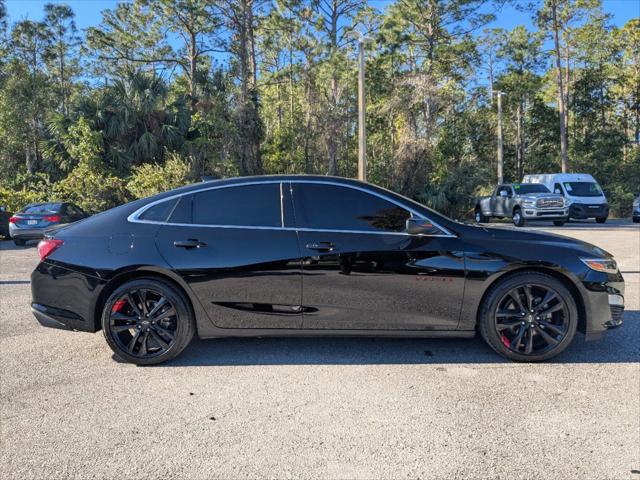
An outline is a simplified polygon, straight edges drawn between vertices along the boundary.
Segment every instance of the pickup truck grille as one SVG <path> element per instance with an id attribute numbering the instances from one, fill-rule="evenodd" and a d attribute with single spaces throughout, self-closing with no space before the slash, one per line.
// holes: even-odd
<path id="1" fill-rule="evenodd" d="M 561 208 L 565 205 L 563 199 L 559 198 L 542 198 L 537 200 L 536 204 L 537 208 Z"/>

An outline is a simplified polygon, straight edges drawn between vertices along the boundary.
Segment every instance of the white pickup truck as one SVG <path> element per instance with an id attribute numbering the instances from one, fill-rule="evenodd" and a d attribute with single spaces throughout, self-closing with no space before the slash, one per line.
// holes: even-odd
<path id="1" fill-rule="evenodd" d="M 477 198 L 475 209 L 475 220 L 479 223 L 489 222 L 492 217 L 503 218 L 511 218 L 514 224 L 519 227 L 524 226 L 527 221 L 537 221 L 542 220 L 553 221 L 555 226 L 561 226 L 568 220 L 569 212 L 569 203 L 562 195 L 551 193 L 546 186 L 538 184 L 519 183 L 521 184 L 500 184 L 494 190 L 491 196 Z"/>

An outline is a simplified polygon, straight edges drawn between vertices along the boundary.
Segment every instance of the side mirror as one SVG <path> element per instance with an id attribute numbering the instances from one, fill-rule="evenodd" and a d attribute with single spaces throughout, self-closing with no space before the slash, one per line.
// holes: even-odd
<path id="1" fill-rule="evenodd" d="M 559 194 L 564 196 L 563 192 L 559 189 L 555 189 L 554 192 L 555 194 Z"/>
<path id="2" fill-rule="evenodd" d="M 506 191 L 502 190 L 499 193 L 500 197 L 504 198 L 508 197 L 508 193 Z"/>
<path id="3" fill-rule="evenodd" d="M 410 218 L 406 220 L 406 232 L 413 235 L 417 234 L 428 233 L 432 233 L 435 227 L 429 220 L 416 218 Z"/>

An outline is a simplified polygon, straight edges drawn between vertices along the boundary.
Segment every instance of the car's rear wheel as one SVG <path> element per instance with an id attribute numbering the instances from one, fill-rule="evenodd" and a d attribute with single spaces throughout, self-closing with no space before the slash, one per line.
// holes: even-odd
<path id="1" fill-rule="evenodd" d="M 479 330 L 486 342 L 499 354 L 516 361 L 542 361 L 554 357 L 564 351 L 571 342 L 576 332 L 578 316 L 575 300 L 564 284 L 552 276 L 536 272 L 524 272 L 509 277 L 492 287 L 482 304 L 479 315 Z"/>
<path id="2" fill-rule="evenodd" d="M 14 238 L 13 240 L 15 245 L 18 246 L 24 246 L 26 245 L 26 241 L 27 240 L 23 239 Z"/>
<path id="3" fill-rule="evenodd" d="M 102 328 L 107 342 L 116 355 L 128 362 L 140 365 L 158 364 L 174 358 L 188 345 L 195 333 L 195 323 L 192 311 L 184 294 L 168 283 L 157 279 L 140 279 L 128 282 L 117 288 L 111 295 L 105 304 L 102 315 Z"/>
<path id="4" fill-rule="evenodd" d="M 607 220 L 607 217 L 597 217 L 596 220 L 596 222 L 600 224 L 604 224 Z"/>
<path id="5" fill-rule="evenodd" d="M 521 211 L 520 208 L 515 208 L 513 212 L 512 220 L 514 225 L 518 227 L 522 227 L 525 225 L 525 221 Z"/>

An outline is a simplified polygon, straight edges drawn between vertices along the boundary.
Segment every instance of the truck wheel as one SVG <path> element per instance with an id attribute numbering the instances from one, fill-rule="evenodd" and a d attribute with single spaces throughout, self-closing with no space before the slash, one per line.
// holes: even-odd
<path id="1" fill-rule="evenodd" d="M 522 227 L 525 225 L 525 221 L 523 216 L 522 215 L 520 208 L 516 208 L 513 212 L 512 220 L 514 225 L 518 227 Z"/>
<path id="2" fill-rule="evenodd" d="M 556 220 L 552 222 L 554 225 L 560 227 L 564 225 L 565 223 L 565 221 L 563 220 Z"/>
<path id="3" fill-rule="evenodd" d="M 475 214 L 475 221 L 478 223 L 489 223 L 490 219 L 490 217 L 483 215 L 480 209 L 476 207 Z"/>
<path id="4" fill-rule="evenodd" d="M 607 218 L 608 217 L 597 217 L 596 220 L 596 222 L 600 224 L 604 224 L 606 222 Z"/>
<path id="5" fill-rule="evenodd" d="M 23 239 L 14 238 L 13 240 L 15 245 L 18 246 L 24 246 L 26 245 L 26 241 L 27 240 Z"/>

